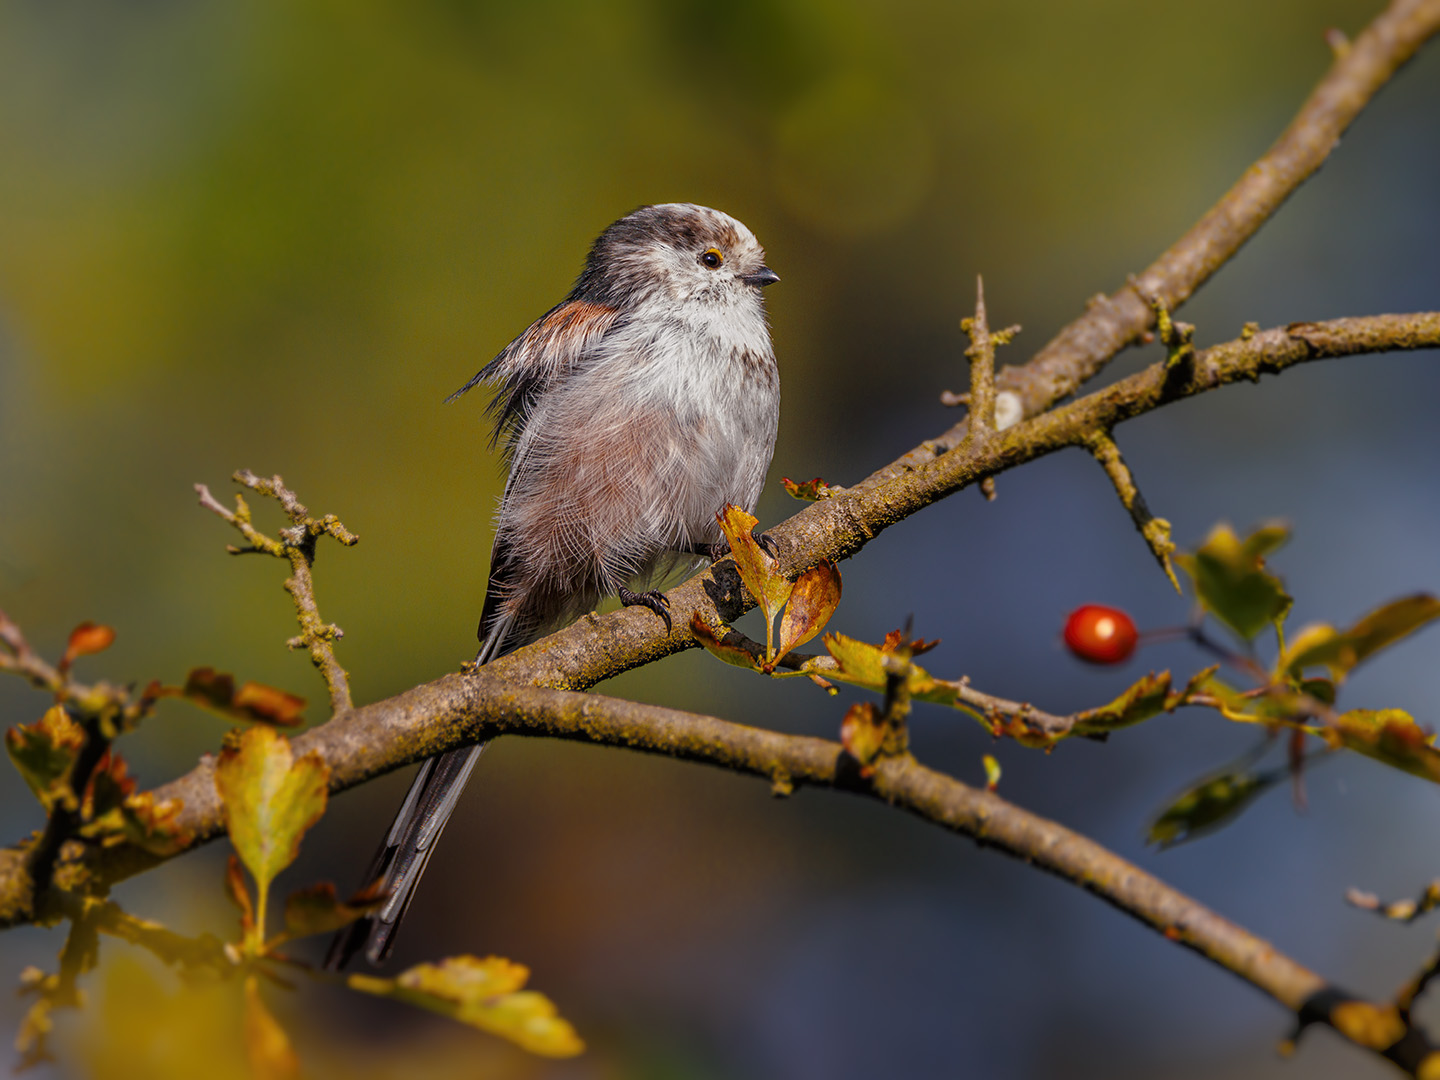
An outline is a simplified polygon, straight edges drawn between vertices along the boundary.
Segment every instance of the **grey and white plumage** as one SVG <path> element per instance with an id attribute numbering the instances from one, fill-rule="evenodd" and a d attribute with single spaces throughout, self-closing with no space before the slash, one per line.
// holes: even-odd
<path id="1" fill-rule="evenodd" d="M 753 511 L 770 462 L 778 424 L 779 385 L 761 289 L 776 280 L 753 233 L 728 214 L 687 203 L 643 207 L 612 224 L 595 242 L 569 296 L 523 332 L 448 401 L 485 381 L 499 384 L 492 408 L 496 442 L 503 444 L 510 471 L 501 501 L 480 628 L 480 664 L 513 650 L 631 586 L 643 587 L 693 553 L 717 547 L 723 539 L 715 515 L 728 502 Z M 390 952 L 394 932 L 483 745 L 441 755 L 424 764 L 365 881 L 384 878 L 389 900 L 383 910 L 338 934 L 326 964 L 337 969 L 359 950 L 377 964 Z"/>

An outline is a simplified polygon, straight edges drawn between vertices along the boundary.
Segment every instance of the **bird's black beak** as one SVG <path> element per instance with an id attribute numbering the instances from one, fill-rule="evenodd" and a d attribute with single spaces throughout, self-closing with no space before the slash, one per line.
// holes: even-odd
<path id="1" fill-rule="evenodd" d="M 741 279 L 747 283 L 760 288 L 780 281 L 779 276 L 767 267 L 761 266 L 758 270 L 750 274 L 743 275 Z"/>

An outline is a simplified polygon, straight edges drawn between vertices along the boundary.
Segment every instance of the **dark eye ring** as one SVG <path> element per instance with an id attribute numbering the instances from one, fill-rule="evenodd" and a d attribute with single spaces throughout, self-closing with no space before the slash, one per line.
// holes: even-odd
<path id="1" fill-rule="evenodd" d="M 700 260 L 702 264 L 711 269 L 718 268 L 724 262 L 724 256 L 717 248 L 709 248 L 701 255 Z"/>

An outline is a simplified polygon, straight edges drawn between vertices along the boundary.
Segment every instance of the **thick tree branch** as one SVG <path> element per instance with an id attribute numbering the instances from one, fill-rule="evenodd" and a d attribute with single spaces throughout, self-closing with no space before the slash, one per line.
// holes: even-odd
<path id="1" fill-rule="evenodd" d="M 1198 353 L 1183 384 L 1163 362 L 1077 401 L 1008 430 L 981 445 L 951 451 L 894 478 L 857 486 L 815 503 L 769 532 L 779 545 L 781 568 L 794 572 L 825 558 L 848 558 L 887 526 L 980 478 L 1068 446 L 1084 445 L 1091 434 L 1175 400 L 1311 360 L 1354 354 L 1440 346 L 1440 312 L 1295 324 L 1259 333 Z M 502 680 L 519 686 L 529 685 L 585 690 L 603 679 L 696 644 L 688 629 L 693 612 L 731 622 L 750 605 L 731 564 L 723 561 L 669 593 L 676 629 L 662 633 L 650 613 L 627 608 L 602 616 L 592 614 L 549 637 L 486 666 L 483 681 Z M 446 729 L 478 721 L 466 713 L 465 677 L 451 675 L 353 714 L 342 715 L 298 738 L 300 749 L 319 748 L 331 767 L 335 791 L 451 746 Z M 185 803 L 177 825 L 201 841 L 217 835 L 220 827 L 209 762 L 155 792 L 157 799 L 179 798 Z M 33 909 L 23 846 L 0 851 L 0 927 L 45 917 Z M 149 868 L 158 858 L 135 848 L 120 847 L 105 853 L 100 877 L 110 880 Z M 414 718 L 420 731 L 375 744 L 358 718 L 360 714 Z M 694 757 L 687 749 L 704 735 L 692 733 L 684 741 L 655 744 L 678 757 Z M 372 762 L 356 773 L 353 761 Z"/>
<path id="2" fill-rule="evenodd" d="M 908 755 L 881 760 L 867 779 L 838 743 L 816 738 L 786 735 L 710 717 L 602 696 L 504 683 L 487 667 L 474 676 L 451 675 L 303 734 L 294 740 L 296 752 L 320 751 L 331 770 L 334 791 L 354 786 L 401 764 L 505 734 L 565 738 L 711 764 L 768 779 L 776 791 L 787 793 L 802 785 L 833 788 L 875 798 L 1033 864 L 1079 886 L 1256 986 L 1294 1014 L 1300 1024 L 1321 1022 L 1414 1072 L 1436 1049 L 1392 1004 L 1371 1004 L 1332 985 L 1250 933 L 1083 836 L 916 762 Z M 158 794 L 185 799 L 186 823 L 201 835 L 218 835 L 224 828 L 213 786 L 213 764 L 209 762 Z M 123 874 L 138 867 L 134 851 L 120 852 L 104 872 Z"/>
<path id="3" fill-rule="evenodd" d="M 1069 446 L 1084 446 L 1090 436 L 1169 403 L 1239 381 L 1253 381 L 1303 362 L 1350 355 L 1440 347 L 1440 312 L 1301 323 L 1257 333 L 1199 352 L 1181 380 L 1161 362 L 1090 395 L 1001 432 L 983 445 L 928 452 L 924 461 L 894 471 L 882 470 L 855 487 L 840 490 L 766 531 L 776 547 L 782 572 L 794 574 L 824 559 L 840 560 L 853 556 L 881 531 L 930 504 L 984 478 Z M 511 681 L 583 690 L 609 677 L 696 644 L 687 627 L 695 611 L 732 623 L 750 605 L 730 564 L 724 561 L 668 593 L 675 627 L 669 634 L 661 633 L 649 613 L 630 608 L 603 617 L 589 616 L 545 639 L 491 664 L 496 672 Z"/>
<path id="4" fill-rule="evenodd" d="M 1302 323 L 1254 334 L 1198 353 L 1188 381 L 1178 386 L 1162 362 L 1084 398 L 1008 430 L 983 446 L 954 451 L 888 482 L 849 489 L 810 506 L 769 532 L 780 546 L 782 568 L 793 572 L 824 559 L 850 557 L 883 529 L 966 484 L 1065 447 L 1085 445 L 1089 435 L 1173 401 L 1310 360 L 1390 350 L 1440 347 L 1439 312 Z M 601 616 L 593 614 L 468 676 L 451 675 L 328 722 L 295 739 L 297 750 L 319 749 L 332 770 L 332 789 L 337 791 L 468 740 L 455 741 L 451 729 L 478 731 L 484 720 L 471 714 L 465 685 L 503 680 L 518 696 L 527 685 L 582 691 L 613 675 L 697 644 L 687 628 L 694 611 L 730 622 L 749 606 L 731 566 L 723 561 L 669 593 L 676 628 L 665 634 L 649 612 L 626 608 Z M 208 762 L 155 791 L 157 799 L 181 798 L 185 805 L 177 825 L 203 840 L 217 835 L 221 825 Z M 129 874 L 153 864 L 157 857 L 120 847 L 106 857 L 106 873 Z M 660 741 L 640 748 L 693 759 L 706 737 L 700 731 L 675 742 L 669 733 Z M 376 741 L 375 717 L 393 717 L 393 732 Z"/>
<path id="5" fill-rule="evenodd" d="M 1032 416 L 1072 393 L 1125 347 L 1137 342 L 1156 319 L 1147 297 L 1159 299 L 1173 312 L 1239 249 L 1321 165 L 1338 143 L 1340 137 L 1383 85 L 1440 29 L 1440 0 L 1395 0 L 1353 42 L 1334 50 L 1337 58 L 1280 138 L 1194 226 L 1144 271 L 1111 296 L 1096 295 L 1083 315 L 1069 323 L 1024 366 L 1007 366 L 998 374 L 997 389 L 1016 395 L 1026 417 Z M 968 421 L 963 421 L 871 476 L 870 481 L 886 480 L 960 444 Z"/>

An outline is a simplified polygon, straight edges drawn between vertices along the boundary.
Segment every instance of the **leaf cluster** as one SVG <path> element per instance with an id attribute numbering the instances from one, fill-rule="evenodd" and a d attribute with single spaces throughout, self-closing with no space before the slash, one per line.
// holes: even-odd
<path id="1" fill-rule="evenodd" d="M 72 633 L 63 656 L 52 667 L 35 654 L 13 623 L 0 614 L 0 671 L 13 671 L 52 694 L 54 702 L 37 721 L 8 728 L 4 740 L 11 762 L 47 813 L 47 826 L 30 840 L 26 866 L 43 920 L 70 924 L 57 972 L 28 969 L 21 976 L 21 993 L 33 999 L 16 1040 L 22 1069 L 50 1059 L 54 1010 L 83 1005 L 79 981 L 98 964 L 100 935 L 114 936 L 148 950 L 188 979 L 236 984 L 238 1016 L 254 1077 L 299 1076 L 299 1062 L 287 1033 L 266 1003 L 261 984 L 290 988 L 293 973 L 419 1006 L 507 1039 L 536 1054 L 563 1058 L 584 1050 L 578 1034 L 543 994 L 525 989 L 528 969 L 501 958 L 460 956 L 413 968 L 393 979 L 331 975 L 287 954 L 285 947 L 302 937 L 334 933 L 387 902 L 379 882 L 342 901 L 328 882 L 293 891 L 284 902 L 282 929 L 270 934 L 269 908 L 274 880 L 297 859 L 302 839 L 327 809 L 330 770 L 317 751 L 297 756 L 280 728 L 301 724 L 306 700 L 293 694 L 204 667 L 193 669 L 179 687 L 150 682 L 140 693 L 106 683 L 80 684 L 71 677 L 76 659 L 105 650 L 116 638 L 112 628 L 84 622 Z M 225 870 L 225 890 L 239 912 L 239 935 L 228 943 L 210 934 L 190 938 L 126 913 L 105 897 L 110 883 L 89 868 L 90 854 L 123 843 L 166 857 L 194 842 L 179 825 L 180 800 L 159 801 L 138 787 L 113 741 L 136 728 L 166 697 L 184 700 L 222 718 L 252 725 L 228 737 L 214 767 L 214 788 L 234 851 Z"/>

